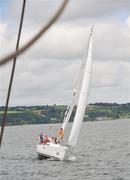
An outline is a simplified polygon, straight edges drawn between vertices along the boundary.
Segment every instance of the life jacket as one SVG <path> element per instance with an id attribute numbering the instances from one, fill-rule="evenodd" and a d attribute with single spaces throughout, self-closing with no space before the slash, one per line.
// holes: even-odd
<path id="1" fill-rule="evenodd" d="M 59 130 L 58 135 L 59 137 L 63 138 L 64 136 L 64 130 Z"/>

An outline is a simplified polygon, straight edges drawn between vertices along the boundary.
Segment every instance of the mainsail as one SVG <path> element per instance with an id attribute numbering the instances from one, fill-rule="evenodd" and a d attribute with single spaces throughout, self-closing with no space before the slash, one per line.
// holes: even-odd
<path id="1" fill-rule="evenodd" d="M 75 105 L 76 105 L 76 102 L 78 98 L 80 92 L 81 86 L 82 81 L 85 69 L 86 61 L 87 55 L 86 57 L 86 52 L 84 52 L 84 57 L 81 65 L 80 70 L 78 74 L 77 79 L 75 85 L 75 89 L 73 89 L 73 92 L 72 101 L 70 105 L 68 105 L 64 115 L 64 119 L 63 122 L 62 127 L 65 131 L 65 129 L 69 121 L 73 110 Z"/>
<path id="2" fill-rule="evenodd" d="M 85 112 L 86 108 L 86 106 L 88 103 L 89 91 L 91 75 L 92 63 L 92 35 L 93 27 L 92 27 L 90 35 L 90 37 L 88 49 L 88 54 L 85 65 L 84 72 L 82 80 L 82 83 L 80 91 L 79 98 L 78 102 L 77 109 L 74 120 L 71 132 L 69 137 L 68 144 L 70 146 L 74 146 L 78 143 L 77 142 L 81 127 Z"/>

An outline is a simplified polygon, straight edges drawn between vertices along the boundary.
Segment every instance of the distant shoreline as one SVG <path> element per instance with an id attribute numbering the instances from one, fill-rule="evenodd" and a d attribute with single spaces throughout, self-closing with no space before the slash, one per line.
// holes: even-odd
<path id="1" fill-rule="evenodd" d="M 9 124 L 5 126 L 7 127 L 18 126 L 22 126 L 35 125 L 49 125 L 58 124 L 62 124 L 62 122 L 57 122 L 53 123 L 43 123 L 29 124 L 15 124 L 9 125 Z M 121 119 L 112 119 L 98 120 L 94 120 L 82 121 L 85 123 L 90 122 L 94 122 L 92 123 L 97 122 L 103 122 L 107 121 L 105 122 L 111 121 L 124 120 L 130 120 L 130 118 L 124 118 L 126 119 L 119 118 Z M 70 122 L 69 123 L 69 124 L 74 122 L 72 121 Z M 1 126 L 0 125 L 0 127 L 1 127 Z"/>
<path id="2" fill-rule="evenodd" d="M 7 126 L 17 125 L 38 124 L 45 124 L 62 123 L 64 114 L 67 106 L 65 105 L 59 105 L 53 104 L 55 105 L 47 106 L 49 105 L 39 106 L 22 106 L 10 107 L 8 112 L 7 121 Z M 129 119 L 130 117 L 130 103 L 123 104 L 109 103 L 96 103 L 94 104 L 89 104 L 86 109 L 85 118 L 84 116 L 84 121 L 104 121 L 120 119 Z M 1 125 L 4 110 L 4 106 L 0 107 L 0 123 Z M 76 109 L 76 107 L 74 107 L 70 121 L 71 122 L 73 121 Z"/>

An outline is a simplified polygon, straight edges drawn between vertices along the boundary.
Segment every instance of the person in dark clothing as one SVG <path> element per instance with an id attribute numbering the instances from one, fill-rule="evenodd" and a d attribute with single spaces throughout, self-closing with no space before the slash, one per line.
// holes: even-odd
<path id="1" fill-rule="evenodd" d="M 43 133 L 41 132 L 40 136 L 39 134 L 40 140 L 40 144 L 44 143 L 43 142 Z"/>

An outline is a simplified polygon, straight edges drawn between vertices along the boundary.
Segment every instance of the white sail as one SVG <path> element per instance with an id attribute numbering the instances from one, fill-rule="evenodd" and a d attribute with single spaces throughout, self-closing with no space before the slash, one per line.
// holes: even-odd
<path id="1" fill-rule="evenodd" d="M 78 91 L 79 90 L 74 90 L 73 97 L 71 105 L 67 107 L 67 109 L 65 113 L 64 120 L 62 126 L 62 127 L 64 131 L 70 119 L 73 109 L 75 105 L 76 98 Z"/>
<path id="2" fill-rule="evenodd" d="M 76 101 L 80 91 L 81 87 L 82 78 L 84 73 L 84 67 L 86 63 L 86 59 L 85 56 L 81 65 L 81 67 L 79 73 L 77 77 L 78 77 L 75 85 L 75 89 L 73 91 L 73 96 L 72 101 L 70 105 L 71 106 L 68 106 L 64 116 L 63 125 L 62 123 L 62 127 L 65 131 L 65 129 L 70 119 L 73 109 L 76 104 Z"/>
<path id="3" fill-rule="evenodd" d="M 82 83 L 80 92 L 79 97 L 77 108 L 76 114 L 74 120 L 71 132 L 69 137 L 68 144 L 70 146 L 74 146 L 78 143 L 77 142 L 81 127 L 85 112 L 86 108 L 86 106 L 88 103 L 89 90 L 91 74 L 92 64 L 92 33 L 93 27 L 91 30 L 89 45 L 88 50 L 88 55 L 86 61 L 84 72 L 83 78 L 82 79 Z"/>
<path id="4" fill-rule="evenodd" d="M 73 109 L 76 104 L 77 99 L 81 88 L 82 78 L 83 80 L 84 71 L 86 63 L 86 57 L 87 59 L 86 54 L 87 53 L 84 53 L 84 57 L 81 65 L 80 70 L 77 77 L 77 80 L 75 84 L 75 89 L 73 91 L 73 96 L 71 104 L 68 106 L 67 105 L 67 109 L 65 113 L 63 122 L 62 127 L 65 131 L 65 129 L 70 119 Z"/>

